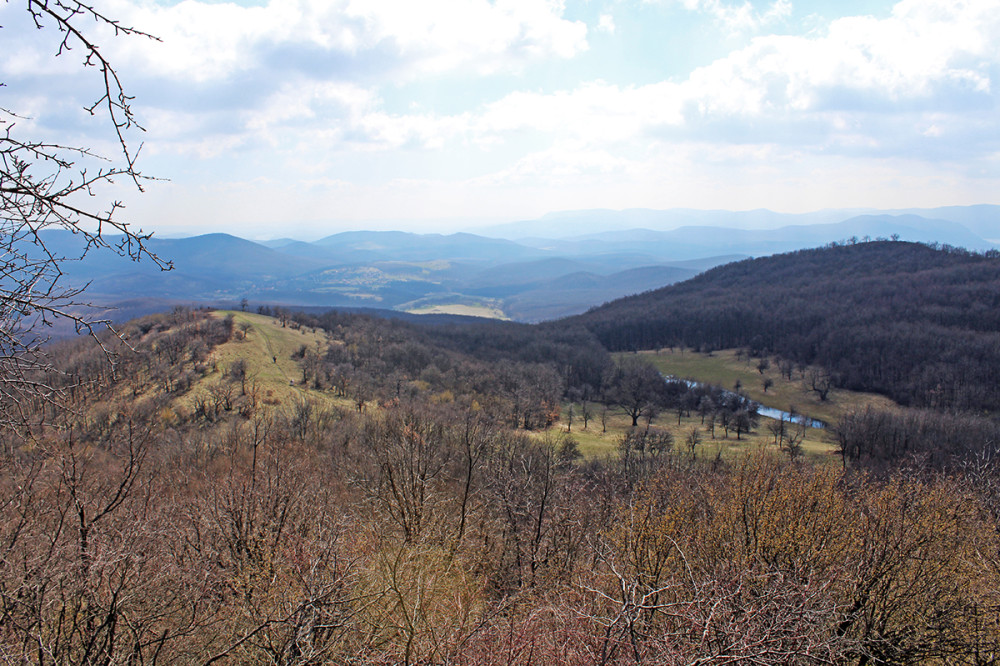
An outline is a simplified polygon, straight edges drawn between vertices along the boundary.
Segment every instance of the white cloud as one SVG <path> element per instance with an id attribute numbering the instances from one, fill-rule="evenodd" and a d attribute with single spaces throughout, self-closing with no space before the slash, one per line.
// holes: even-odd
<path id="1" fill-rule="evenodd" d="M 154 27 L 164 44 L 124 38 L 111 42 L 137 77 L 148 70 L 158 90 L 138 92 L 142 118 L 150 129 L 144 153 L 160 161 L 179 154 L 190 161 L 155 174 L 194 181 L 242 179 L 245 186 L 219 190 L 217 202 L 192 207 L 222 217 L 280 218 L 293 200 L 295 215 L 305 220 L 309 210 L 343 210 L 346 217 L 434 215 L 428 209 L 461 216 L 479 206 L 502 212 L 527 207 L 644 206 L 694 205 L 724 195 L 735 205 L 772 205 L 781 197 L 812 197 L 817 205 L 840 205 L 822 187 L 855 188 L 857 204 L 898 196 L 910 185 L 929 201 L 969 177 L 968 191 L 982 192 L 1000 173 L 1000 125 L 995 77 L 1000 68 L 1000 0 L 901 0 L 887 17 L 845 17 L 807 35 L 766 35 L 743 41 L 746 46 L 676 79 L 637 84 L 614 79 L 614 69 L 602 69 L 607 80 L 589 80 L 579 69 L 563 84 L 551 62 L 572 57 L 588 47 L 585 24 L 565 19 L 562 2 L 546 0 L 410 0 L 273 0 L 259 8 L 185 0 L 176 6 L 108 0 L 110 15 L 122 15 L 126 23 Z M 38 49 L 36 35 L 0 52 L 0 81 L 20 73 L 28 91 L 6 96 L 41 121 L 56 108 L 68 118 L 68 94 L 61 107 L 31 87 L 30 74 L 37 66 L 41 82 L 79 64 Z M 732 30 L 757 31 L 788 16 L 788 0 L 756 5 L 722 0 L 671 0 L 708 14 Z M 614 36 L 615 20 L 606 13 L 591 28 Z M 411 89 L 427 88 L 444 101 L 405 98 Z M 274 174 L 284 185 L 246 179 L 253 172 Z M 542 62 L 542 76 L 533 79 L 529 62 Z M 503 73 L 484 86 L 478 76 L 485 72 Z M 176 215 L 208 215 L 168 207 Z M 4 26 L 11 5 L 0 3 Z"/>
<path id="2" fill-rule="evenodd" d="M 396 41 L 405 57 L 424 60 L 420 69 L 443 71 L 473 64 L 483 69 L 492 70 L 525 58 L 548 57 L 572 57 L 586 48 L 586 26 L 582 23 L 563 20 L 564 3 L 560 0 L 497 0 L 493 3 L 482 0 L 412 2 L 405 0 L 352 0 L 346 9 L 347 16 L 363 17 L 370 29 L 368 35 L 376 42 Z"/>
<path id="3" fill-rule="evenodd" d="M 149 43 L 139 40 L 116 40 L 113 47 L 129 57 L 139 59 L 146 71 L 164 76 L 206 81 L 275 65 L 309 70 L 310 76 L 335 78 L 356 75 L 357 71 L 388 68 L 394 72 L 429 73 L 463 69 L 478 73 L 516 69 L 537 58 L 570 58 L 587 48 L 585 24 L 564 19 L 562 0 L 425 0 L 272 0 L 262 7 L 244 7 L 228 3 L 213 4 L 192 0 L 169 6 L 146 3 L 138 6 L 127 0 L 113 0 L 109 13 L 137 26 L 150 26 L 163 43 Z"/>
<path id="4" fill-rule="evenodd" d="M 1000 54 L 994 46 L 1000 39 L 1000 1 L 980 0 L 974 3 L 945 5 L 927 0 L 907 0 L 898 4 L 890 18 L 854 17 L 833 22 L 825 35 L 817 37 L 773 36 L 755 38 L 749 46 L 692 73 L 682 85 L 687 128 L 710 127 L 717 140 L 736 139 L 736 132 L 765 137 L 769 124 L 784 124 L 785 138 L 778 136 L 771 140 L 810 144 L 826 148 L 848 118 L 855 122 L 855 133 L 874 123 L 874 130 L 905 136 L 935 138 L 918 129 L 912 121 L 928 114 L 943 114 L 962 124 L 979 121 L 977 110 L 991 114 L 996 102 L 990 77 L 1000 66 Z M 877 118 L 894 118 L 894 124 L 879 122 Z M 887 137 L 871 136 L 880 143 Z M 891 141 L 893 151 L 901 146 Z"/>
<path id="5" fill-rule="evenodd" d="M 791 0 L 775 0 L 762 12 L 757 10 L 749 0 L 735 4 L 721 0 L 678 0 L 688 11 L 696 11 L 710 15 L 730 33 L 756 32 L 775 23 L 787 18 L 791 15 L 792 7 Z"/>
<path id="6" fill-rule="evenodd" d="M 451 114 L 387 112 L 377 93 L 349 84 L 288 82 L 257 110 L 244 115 L 245 131 L 290 153 L 342 152 L 438 151 L 448 147 L 466 151 L 466 160 L 476 162 L 492 152 L 507 152 L 515 161 L 497 171 L 497 177 L 523 182 L 529 177 L 563 186 L 568 178 L 611 165 L 619 171 L 688 145 L 702 146 L 691 160 L 715 160 L 724 154 L 749 165 L 775 159 L 776 155 L 910 156 L 914 159 L 962 161 L 978 153 L 993 154 L 1000 146 L 990 75 L 1000 64 L 1000 58 L 991 45 L 1000 41 L 1000 29 L 988 9 L 943 9 L 926 0 L 906 0 L 887 19 L 854 18 L 835 21 L 824 35 L 812 37 L 772 36 L 755 38 L 749 46 L 692 73 L 687 79 L 631 87 L 598 80 L 556 92 L 513 91 L 488 104 Z M 986 110 L 978 115 L 964 106 L 954 110 L 956 92 L 977 98 Z M 982 0 L 998 9 L 998 0 Z"/>
<path id="7" fill-rule="evenodd" d="M 555 135 L 568 135 L 594 142 L 607 143 L 635 137 L 647 126 L 681 122 L 677 93 L 678 86 L 671 83 L 662 83 L 639 87 L 623 87 L 599 81 L 585 84 L 572 91 L 562 91 L 551 94 L 515 92 L 488 106 L 471 123 L 473 131 L 486 136 L 515 131 L 539 131 Z"/>
<path id="8" fill-rule="evenodd" d="M 583 142 L 567 141 L 527 155 L 508 168 L 478 179 L 474 182 L 497 184 L 523 184 L 530 183 L 551 186 L 567 186 L 592 177 L 605 178 L 612 176 L 632 180 L 644 166 L 632 160 L 626 159 L 607 150 L 592 147 Z"/>
<path id="9" fill-rule="evenodd" d="M 514 91 L 483 107 L 450 117 L 390 115 L 372 106 L 359 122 L 386 136 L 401 134 L 417 139 L 432 137 L 435 144 L 460 135 L 479 145 L 490 145 L 513 133 L 533 132 L 603 145 L 642 140 L 651 131 L 668 130 L 683 138 L 684 133 L 711 129 L 723 143 L 741 136 L 826 150 L 839 133 L 847 144 L 857 145 L 871 115 L 904 120 L 895 128 L 900 134 L 936 138 L 955 103 L 956 91 L 980 99 L 988 110 L 995 106 L 989 75 L 1000 66 L 1000 55 L 992 44 L 1000 42 L 1000 0 L 943 8 L 928 0 L 909 0 L 899 4 L 891 17 L 881 20 L 865 17 L 836 20 L 825 35 L 817 37 L 773 36 L 755 38 L 749 46 L 696 71 L 685 80 L 628 87 L 595 80 L 571 90 L 551 92 Z M 935 132 L 927 132 L 927 121 L 911 127 L 905 124 L 912 115 L 938 114 Z M 406 126 L 435 128 L 427 131 L 402 131 Z M 967 118 L 969 109 L 962 107 L 958 113 Z"/>

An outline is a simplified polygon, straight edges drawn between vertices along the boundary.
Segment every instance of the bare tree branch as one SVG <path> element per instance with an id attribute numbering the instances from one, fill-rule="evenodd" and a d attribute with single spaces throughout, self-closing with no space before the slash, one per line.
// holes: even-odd
<path id="1" fill-rule="evenodd" d="M 95 101 L 84 107 L 89 114 L 102 119 L 113 128 L 120 153 L 114 160 L 85 148 L 22 135 L 17 122 L 25 117 L 8 108 L 0 108 L 0 427 L 28 433 L 23 406 L 30 400 L 59 401 L 60 391 L 44 375 L 52 370 L 42 353 L 54 323 L 60 320 L 96 340 L 112 364 L 115 355 L 97 334 L 110 326 L 110 321 L 89 317 L 89 304 L 80 298 L 86 285 L 65 285 L 62 267 L 68 261 L 80 260 L 95 248 L 131 258 L 150 260 L 166 271 L 173 266 L 154 255 L 146 246 L 152 234 L 134 228 L 120 216 L 123 204 L 116 200 L 105 208 L 85 206 L 86 198 L 94 198 L 98 189 L 114 184 L 120 177 L 131 181 L 141 192 L 144 181 L 151 180 L 137 169 L 136 160 L 143 146 L 132 148 L 130 132 L 143 130 L 136 118 L 118 73 L 91 35 L 94 30 L 110 28 L 114 36 L 155 37 L 138 29 L 124 25 L 102 13 L 96 6 L 75 0 L 26 0 L 26 9 L 36 29 L 53 29 L 59 34 L 55 57 L 78 51 L 82 56 L 82 66 L 96 68 L 102 77 Z M 66 256 L 50 248 L 49 231 L 62 229 L 80 237 L 82 248 L 76 256 Z"/>

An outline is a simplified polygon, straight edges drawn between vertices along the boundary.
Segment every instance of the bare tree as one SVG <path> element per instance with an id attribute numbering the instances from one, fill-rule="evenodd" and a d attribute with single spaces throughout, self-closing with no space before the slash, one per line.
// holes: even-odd
<path id="1" fill-rule="evenodd" d="M 692 459 L 696 458 L 696 450 L 702 439 L 701 433 L 697 427 L 692 427 L 684 439 Z"/>
<path id="2" fill-rule="evenodd" d="M 421 532 L 433 521 L 436 507 L 444 501 L 444 488 L 447 483 L 448 469 L 453 452 L 448 446 L 446 431 L 441 425 L 415 412 L 406 410 L 388 412 L 370 417 L 364 425 L 364 447 L 366 463 L 372 472 L 358 477 L 359 487 L 369 495 L 378 513 L 386 523 L 398 527 L 404 541 L 409 543 L 421 537 Z"/>
<path id="3" fill-rule="evenodd" d="M 789 422 L 785 419 L 784 414 L 780 414 L 778 419 L 770 419 L 767 426 L 768 430 L 773 436 L 775 445 L 779 447 L 783 447 L 787 433 L 787 426 Z"/>
<path id="4" fill-rule="evenodd" d="M 585 431 L 588 427 L 590 418 L 593 418 L 593 410 L 591 406 L 587 400 L 583 400 L 581 407 L 581 417 L 583 421 Z"/>
<path id="5" fill-rule="evenodd" d="M 654 366 L 640 359 L 624 359 L 617 367 L 611 370 L 604 379 L 608 402 L 620 406 L 631 419 L 633 428 L 638 425 L 638 419 L 662 403 L 665 385 L 663 378 Z"/>
<path id="6" fill-rule="evenodd" d="M 109 28 L 116 34 L 156 39 L 137 29 L 122 25 L 90 4 L 73 0 L 27 0 L 26 9 L 35 28 L 54 30 L 56 57 L 72 52 L 78 57 L 82 55 L 83 66 L 98 69 L 103 84 L 95 91 L 96 100 L 85 109 L 111 126 L 119 148 L 116 160 L 99 155 L 85 147 L 67 146 L 43 137 L 25 137 L 18 126 L 28 119 L 12 110 L 0 107 L 0 427 L 11 429 L 24 425 L 24 405 L 31 400 L 57 401 L 60 393 L 39 373 L 50 369 L 42 351 L 48 328 L 60 319 L 91 335 L 108 322 L 91 319 L 81 298 L 81 285 L 63 285 L 63 263 L 81 257 L 97 247 L 137 260 L 145 256 L 164 269 L 171 267 L 146 249 L 150 234 L 134 229 L 118 215 L 123 204 L 116 200 L 106 208 L 85 206 L 86 197 L 122 178 L 133 183 L 140 192 L 145 178 L 135 167 L 140 146 L 134 149 L 128 139 L 135 130 L 141 131 L 117 71 L 90 36 L 92 29 Z M 79 256 L 67 256 L 51 248 L 45 232 L 59 229 L 71 232 L 80 238 Z"/>
<path id="7" fill-rule="evenodd" d="M 817 368 L 810 368 L 806 376 L 809 386 L 812 391 L 817 393 L 821 401 L 826 401 L 829 393 L 832 387 L 832 380 L 829 374 L 824 371 Z"/>
<path id="8" fill-rule="evenodd" d="M 780 446 L 781 450 L 785 452 L 791 460 L 795 460 L 803 454 L 803 448 L 802 443 L 805 438 L 808 427 L 804 421 L 801 421 L 789 430 L 783 442 Z"/>
<path id="9" fill-rule="evenodd" d="M 736 430 L 738 440 L 741 440 L 741 433 L 749 433 L 756 424 L 757 420 L 757 415 L 745 409 L 739 409 L 733 415 L 732 420 L 730 425 Z"/>
<path id="10" fill-rule="evenodd" d="M 248 377 L 248 367 L 245 359 L 241 357 L 233 361 L 229 368 L 229 378 L 234 382 L 240 382 L 241 386 L 241 395 L 246 395 L 246 385 Z"/>

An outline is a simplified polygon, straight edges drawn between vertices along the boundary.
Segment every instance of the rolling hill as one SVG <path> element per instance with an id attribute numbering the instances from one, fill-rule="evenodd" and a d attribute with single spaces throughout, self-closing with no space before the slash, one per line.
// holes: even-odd
<path id="1" fill-rule="evenodd" d="M 596 211 L 556 214 L 531 228 L 536 233 L 552 231 L 551 222 L 576 233 L 576 237 L 511 240 L 466 233 L 424 234 L 396 231 L 355 231 L 333 234 L 310 243 L 287 238 L 261 244 L 219 232 L 187 238 L 149 239 L 148 250 L 173 263 L 173 271 L 164 273 L 151 261 L 137 263 L 109 252 L 91 251 L 84 260 L 63 263 L 67 286 L 87 286 L 87 297 L 101 306 L 152 298 L 169 303 L 233 305 L 247 298 L 254 307 L 263 304 L 303 307 L 369 308 L 417 312 L 467 312 L 533 323 L 578 314 L 608 301 L 672 284 L 720 264 L 847 239 L 890 238 L 924 242 L 943 242 L 980 251 L 995 247 L 980 234 L 1000 238 L 995 207 L 986 206 L 911 212 L 856 215 L 857 211 L 825 211 L 804 215 L 780 215 L 766 211 Z M 82 239 L 67 232 L 47 231 L 42 236 L 56 255 L 73 258 L 84 252 Z M 683 223 L 668 230 L 663 225 Z"/>
<path id="2" fill-rule="evenodd" d="M 675 266 L 641 253 L 609 253 L 580 260 L 502 240 L 464 234 L 426 235 L 398 232 L 351 232 L 330 236 L 313 243 L 287 240 L 267 245 L 220 233 L 179 239 L 150 239 L 147 249 L 157 256 L 172 263 L 173 269 L 165 272 L 152 261 L 136 262 L 107 251 L 91 251 L 82 259 L 63 263 L 66 284 L 87 287 L 87 297 L 100 306 L 110 306 L 147 299 L 168 303 L 201 303 L 231 305 L 245 298 L 257 304 L 352 308 L 362 307 L 406 311 L 458 306 L 481 312 L 494 312 L 525 321 L 537 321 L 582 312 L 597 304 L 692 276 L 702 269 L 732 259 L 727 256 L 702 258 L 696 266 Z M 43 234 L 47 245 L 56 255 L 73 258 L 83 254 L 85 246 L 79 236 L 52 230 Z M 636 281 L 629 280 L 623 270 L 633 270 Z M 583 274 L 590 276 L 582 281 L 567 276 Z"/>
<path id="3" fill-rule="evenodd" d="M 904 242 L 877 241 L 807 250 L 733 263 L 712 269 L 686 282 L 613 302 L 563 323 L 585 325 L 610 350 L 630 350 L 682 345 L 707 350 L 744 347 L 756 354 L 774 354 L 801 366 L 818 365 L 827 368 L 833 386 L 885 394 L 901 404 L 992 413 L 1000 412 L 1000 259 L 996 251 L 980 254 Z"/>

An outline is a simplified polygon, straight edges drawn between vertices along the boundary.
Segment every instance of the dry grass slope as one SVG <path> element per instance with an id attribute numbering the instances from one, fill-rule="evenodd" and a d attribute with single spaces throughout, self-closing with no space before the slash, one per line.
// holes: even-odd
<path id="1" fill-rule="evenodd" d="M 236 335 L 232 339 L 214 349 L 211 358 L 217 368 L 216 372 L 202 379 L 188 394 L 189 401 L 200 391 L 205 391 L 210 383 L 217 382 L 220 373 L 224 375 L 238 358 L 246 361 L 248 381 L 255 381 L 266 404 L 288 404 L 306 398 L 328 404 L 345 406 L 349 404 L 346 400 L 334 398 L 327 392 L 314 390 L 301 382 L 301 371 L 293 356 L 303 345 L 312 350 L 324 350 L 331 341 L 324 331 L 284 325 L 273 317 L 237 311 L 216 311 L 212 315 L 219 318 L 233 315 Z"/>

